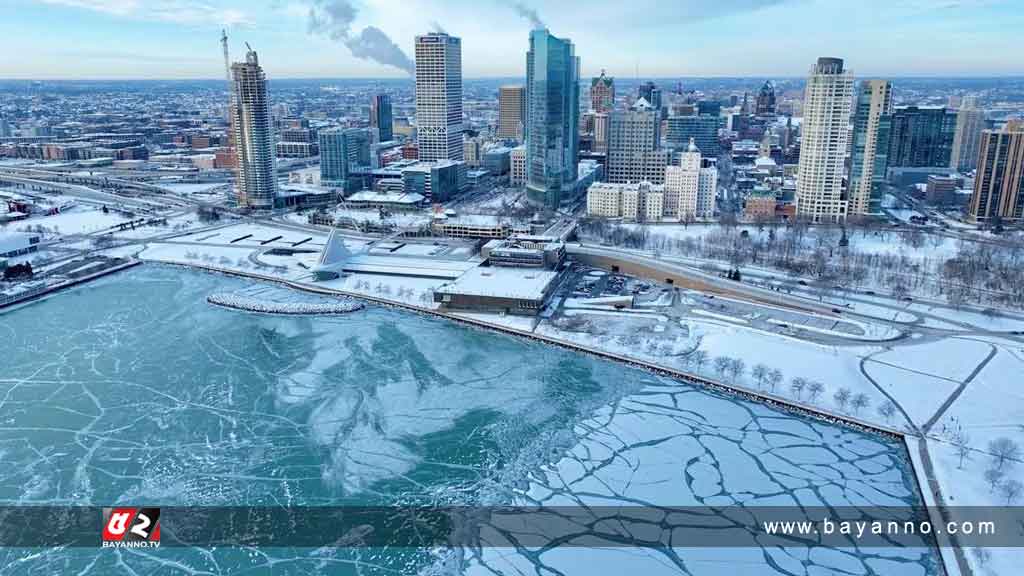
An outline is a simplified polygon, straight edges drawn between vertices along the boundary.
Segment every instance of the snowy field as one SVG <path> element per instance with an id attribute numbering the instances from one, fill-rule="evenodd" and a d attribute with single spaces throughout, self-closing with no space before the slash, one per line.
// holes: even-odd
<path id="1" fill-rule="evenodd" d="M 30 227 L 34 229 L 40 225 L 49 232 L 62 235 L 89 234 L 106 230 L 131 219 L 118 214 L 113 211 L 105 214 L 99 209 L 95 209 L 89 206 L 79 205 L 57 214 L 48 216 L 34 216 L 25 220 L 10 224 L 8 228 L 17 231 Z"/>

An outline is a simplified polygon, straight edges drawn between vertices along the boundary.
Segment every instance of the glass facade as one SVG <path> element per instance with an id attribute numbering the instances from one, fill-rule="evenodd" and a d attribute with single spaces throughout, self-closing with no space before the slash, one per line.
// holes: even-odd
<path id="1" fill-rule="evenodd" d="M 704 157 L 716 158 L 720 152 L 718 133 L 720 121 L 717 116 L 702 115 L 698 116 L 671 116 L 666 121 L 665 142 L 666 146 L 675 150 L 683 150 L 688 147 L 691 137 Z"/>
<path id="2" fill-rule="evenodd" d="M 891 134 L 892 92 L 891 84 L 886 81 L 864 81 L 860 86 L 854 120 L 852 159 L 849 185 L 851 204 L 850 214 L 879 214 L 886 181 Z M 859 198 L 867 195 L 866 203 Z"/>
<path id="3" fill-rule="evenodd" d="M 384 142 L 393 140 L 393 119 L 391 102 L 389 94 L 376 94 L 371 101 L 370 120 L 370 126 L 379 130 L 379 141 Z"/>
<path id="4" fill-rule="evenodd" d="M 573 193 L 577 178 L 579 106 L 579 61 L 574 52 L 574 46 L 569 40 L 557 38 L 545 30 L 533 30 L 530 34 L 530 48 L 527 54 L 527 122 L 525 139 L 527 147 L 527 195 L 533 202 L 557 209 L 563 200 L 563 196 Z"/>
<path id="5" fill-rule="evenodd" d="M 889 154 L 889 165 L 895 167 L 946 167 L 950 164 L 953 142 L 956 130 L 957 116 L 955 112 L 941 107 L 931 108 L 909 106 L 896 109 L 892 116 L 892 130 Z"/>
<path id="6" fill-rule="evenodd" d="M 347 187 L 350 173 L 353 166 L 370 166 L 370 154 L 369 150 L 370 136 L 367 130 L 352 128 L 348 129 L 340 128 L 322 130 L 319 134 L 319 144 L 321 159 L 321 183 L 326 186 Z"/>

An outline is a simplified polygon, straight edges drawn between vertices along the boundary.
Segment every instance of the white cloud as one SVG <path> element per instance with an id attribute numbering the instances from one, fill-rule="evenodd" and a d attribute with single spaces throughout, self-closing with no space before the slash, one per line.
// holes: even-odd
<path id="1" fill-rule="evenodd" d="M 144 20 L 168 22 L 186 25 L 248 26 L 252 24 L 252 19 L 242 11 L 235 9 L 218 7 L 199 0 L 35 0 L 44 4 L 96 11 L 114 16 Z"/>

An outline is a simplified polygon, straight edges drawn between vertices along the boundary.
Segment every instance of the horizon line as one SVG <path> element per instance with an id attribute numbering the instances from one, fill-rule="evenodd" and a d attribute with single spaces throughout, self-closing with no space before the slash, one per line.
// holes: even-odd
<path id="1" fill-rule="evenodd" d="M 202 77 L 124 77 L 0 77 L 0 83 L 29 82 L 110 82 L 115 81 L 152 82 L 159 81 L 182 82 L 224 82 L 225 78 L 216 76 Z M 982 79 L 997 79 L 1001 80 L 1024 79 L 1024 73 L 990 74 L 985 75 L 902 73 L 900 74 L 864 74 L 857 77 L 865 79 L 877 78 L 908 79 L 955 79 L 959 80 Z M 716 74 L 712 75 L 693 75 L 647 76 L 642 78 L 610 76 L 631 82 L 652 80 L 709 79 L 807 79 L 807 74 L 788 74 L 768 75 L 743 74 L 735 75 Z M 268 83 L 278 80 L 296 81 L 349 80 L 384 81 L 416 81 L 412 76 L 280 76 L 267 78 Z M 526 79 L 522 76 L 490 75 L 482 76 L 464 76 L 462 80 L 493 80 Z"/>

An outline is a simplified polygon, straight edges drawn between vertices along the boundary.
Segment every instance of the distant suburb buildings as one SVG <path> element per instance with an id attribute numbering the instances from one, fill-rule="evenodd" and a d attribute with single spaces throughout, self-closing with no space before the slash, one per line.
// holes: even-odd
<path id="1" fill-rule="evenodd" d="M 273 209 L 277 189 L 275 165 L 275 152 L 264 71 L 260 66 L 256 52 L 250 49 L 247 53 L 245 62 L 235 63 L 231 66 L 234 98 L 232 108 L 237 165 L 237 197 L 239 205 L 256 209 Z"/>
<path id="2" fill-rule="evenodd" d="M 845 159 L 849 136 L 849 120 L 851 112 L 853 95 L 853 76 L 845 70 L 843 59 L 822 57 L 818 59 L 807 82 L 804 101 L 804 111 L 796 193 L 796 215 L 814 222 L 837 222 L 846 218 L 847 204 L 844 192 Z"/>
<path id="3" fill-rule="evenodd" d="M 527 58 L 527 74 L 526 181 L 527 195 L 533 202 L 551 208 L 557 208 L 565 197 L 576 193 L 577 182 L 579 103 L 579 62 L 571 41 L 553 36 L 547 29 L 531 30 Z"/>

